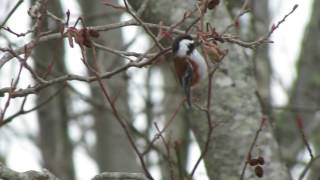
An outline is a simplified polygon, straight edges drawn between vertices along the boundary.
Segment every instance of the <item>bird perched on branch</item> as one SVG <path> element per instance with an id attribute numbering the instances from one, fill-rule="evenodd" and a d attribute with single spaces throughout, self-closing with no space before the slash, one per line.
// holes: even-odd
<path id="1" fill-rule="evenodd" d="M 186 96 L 187 102 L 191 108 L 191 88 L 195 86 L 200 82 L 205 79 L 208 73 L 208 67 L 206 62 L 202 55 L 197 51 L 196 47 L 200 45 L 200 43 L 195 41 L 190 35 L 184 35 L 177 37 L 174 41 L 172 45 L 172 49 L 174 57 L 174 62 L 175 70 L 183 89 Z"/>

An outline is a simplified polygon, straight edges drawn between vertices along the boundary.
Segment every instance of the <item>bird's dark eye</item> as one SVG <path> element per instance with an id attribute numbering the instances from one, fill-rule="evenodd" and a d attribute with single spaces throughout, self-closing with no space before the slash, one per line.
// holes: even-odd
<path id="1" fill-rule="evenodd" d="M 189 45 L 188 43 L 188 48 L 187 55 L 190 55 L 193 51 L 195 48 L 195 47 L 194 43 L 190 43 Z"/>

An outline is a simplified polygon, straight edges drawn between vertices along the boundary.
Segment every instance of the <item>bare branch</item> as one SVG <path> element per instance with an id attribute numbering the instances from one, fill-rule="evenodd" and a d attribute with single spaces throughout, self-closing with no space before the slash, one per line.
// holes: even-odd
<path id="1" fill-rule="evenodd" d="M 95 176 L 92 180 L 109 180 L 107 179 L 114 180 L 148 180 L 144 174 L 140 173 L 136 173 L 118 172 L 104 172 L 100 174 Z"/>
<path id="2" fill-rule="evenodd" d="M 311 167 L 312 167 L 313 163 L 314 163 L 318 160 L 320 159 L 320 155 L 317 155 L 317 156 L 311 159 L 305 167 L 299 177 L 299 180 L 303 180 L 305 176 Z"/>
<path id="3" fill-rule="evenodd" d="M 157 39 L 151 31 L 139 17 L 133 12 L 132 11 L 128 5 L 127 2 L 127 0 L 123 0 L 124 3 L 128 13 L 141 25 L 146 32 L 152 39 L 156 45 L 157 45 L 160 50 L 163 50 L 164 49 L 160 42 Z M 145 0 L 145 2 L 147 2 L 150 0 Z"/>
<path id="4" fill-rule="evenodd" d="M 301 137 L 303 141 L 303 142 L 307 148 L 309 154 L 311 159 L 314 159 L 314 156 L 310 145 L 305 134 L 303 128 L 304 130 L 303 125 L 303 120 L 301 116 L 299 115 L 297 115 L 296 120 L 297 127 L 301 136 Z"/>
<path id="5" fill-rule="evenodd" d="M 1 163 L 0 164 L 0 179 L 11 180 L 60 180 L 48 171 L 49 170 L 43 169 L 43 172 L 31 171 L 22 172 L 22 173 L 12 170 L 7 167 Z"/>
<path id="6" fill-rule="evenodd" d="M 15 118 L 18 116 L 29 113 L 38 109 L 43 106 L 49 102 L 54 98 L 60 93 L 61 93 L 65 86 L 63 86 L 63 87 L 59 89 L 49 97 L 45 100 L 34 107 L 27 110 L 24 109 L 24 106 L 27 99 L 27 95 L 25 96 L 22 104 L 19 111 L 15 113 L 9 117 L 0 122 L 0 128 L 5 125 L 9 123 Z"/>
<path id="7" fill-rule="evenodd" d="M 93 82 L 98 80 L 98 78 L 105 79 L 111 78 L 113 76 L 117 74 L 126 70 L 131 67 L 136 67 L 140 68 L 151 64 L 155 61 L 158 60 L 159 57 L 168 53 L 171 48 L 167 48 L 162 51 L 161 51 L 151 58 L 145 61 L 137 62 L 136 61 L 128 63 L 125 65 L 114 70 L 110 72 L 108 72 L 100 73 L 97 78 L 97 76 L 93 76 L 87 77 L 77 75 L 69 74 L 61 76 L 51 80 L 47 80 L 46 82 L 39 84 L 33 86 L 25 89 L 19 89 L 13 92 L 12 93 L 11 98 L 20 97 L 26 96 L 26 95 L 30 94 L 34 94 L 38 92 L 40 90 L 54 84 L 66 82 L 64 81 L 70 81 L 74 80 L 86 82 Z M 4 96 L 4 93 L 8 93 L 10 92 L 10 88 L 4 88 L 0 89 L 0 96 Z"/>

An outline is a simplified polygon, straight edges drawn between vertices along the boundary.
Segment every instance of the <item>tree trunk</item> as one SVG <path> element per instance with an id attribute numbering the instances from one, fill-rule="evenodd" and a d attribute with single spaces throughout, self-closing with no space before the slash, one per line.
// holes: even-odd
<path id="1" fill-rule="evenodd" d="M 223 61 L 219 70 L 214 76 L 213 81 L 211 113 L 213 122 L 216 126 L 214 129 L 209 148 L 205 158 L 205 162 L 208 174 L 211 179 L 238 179 L 244 163 L 247 159 L 247 154 L 256 132 L 259 128 L 262 117 L 260 105 L 255 94 L 256 86 L 254 79 L 253 66 L 252 62 L 247 60 L 241 47 L 234 45 L 225 44 L 225 48 L 227 48 L 229 53 Z M 285 166 L 281 163 L 278 152 L 278 146 L 272 134 L 271 126 L 267 122 L 259 135 L 257 143 L 252 152 L 252 157 L 262 156 L 267 162 L 263 167 L 265 173 L 264 176 L 267 179 L 289 179 Z M 204 118 L 198 118 L 201 113 L 197 112 L 193 114 L 194 119 L 197 118 L 198 120 L 191 121 L 191 125 L 194 131 L 201 148 L 203 148 L 206 141 L 206 134 L 208 126 Z M 220 20 L 215 22 L 215 26 L 219 32 L 232 22 L 226 13 L 225 7 L 221 4 L 215 13 L 215 18 Z M 245 179 L 256 179 L 247 174 Z M 248 168 L 247 172 L 253 172 L 252 168 Z"/>
<path id="2" fill-rule="evenodd" d="M 97 141 L 96 142 L 96 159 L 100 171 L 128 171 L 126 172 L 140 171 L 137 161 L 137 158 L 122 128 L 119 123 L 114 117 L 109 106 L 109 105 L 102 109 L 96 108 L 93 109 L 93 115 L 95 123 L 95 129 Z M 100 1 L 94 2 L 85 0 L 81 0 L 80 2 L 85 19 L 86 25 L 97 25 L 108 24 L 114 22 L 119 22 L 121 15 L 118 11 L 114 11 L 112 8 L 104 6 Z M 116 103 L 117 108 L 123 117 L 130 118 L 126 120 L 132 121 L 128 105 L 128 83 L 125 72 L 110 79 L 104 81 L 105 85 L 110 93 L 112 98 L 117 98 Z M 119 57 L 102 51 L 97 51 L 97 60 L 99 68 L 104 71 L 110 71 L 121 64 L 123 60 Z M 104 45 L 118 50 L 122 48 L 123 42 L 121 31 L 118 30 L 114 31 L 102 32 L 99 39 L 100 43 L 102 39 Z M 101 104 L 108 104 L 107 102 L 102 93 L 101 89 L 98 84 L 94 84 L 90 87 L 93 101 Z M 91 55 L 88 60 L 93 63 L 92 56 Z M 113 3 L 117 3 L 115 0 Z"/>
<path id="3" fill-rule="evenodd" d="M 48 169 L 60 178 L 63 179 L 73 180 L 75 177 L 72 154 L 73 150 L 71 142 L 68 133 L 68 128 L 69 112 L 68 110 L 70 102 L 68 93 L 63 89 L 54 99 L 37 110 L 39 126 L 39 145 L 43 160 L 43 166 Z M 57 75 L 65 74 L 66 72 L 64 61 L 64 48 L 63 41 L 59 40 L 51 40 L 41 44 L 41 46 L 37 46 L 34 50 L 35 71 L 43 75 L 49 70 L 47 68 L 50 63 L 54 62 L 54 70 Z M 63 85 L 51 86 L 39 92 L 36 102 L 38 105 L 50 97 L 60 89 Z M 52 12 L 58 16 L 63 16 L 61 5 L 58 1 L 48 1 L 47 8 Z M 50 24 L 47 19 L 44 19 L 41 28 L 42 31 L 46 31 L 49 25 L 54 24 L 55 27 L 50 27 L 50 30 L 54 29 L 58 29 L 59 26 L 53 22 Z"/>

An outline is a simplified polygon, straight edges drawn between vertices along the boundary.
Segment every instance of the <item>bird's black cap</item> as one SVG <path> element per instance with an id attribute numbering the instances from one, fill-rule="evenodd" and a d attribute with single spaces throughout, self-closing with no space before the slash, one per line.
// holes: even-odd
<path id="1" fill-rule="evenodd" d="M 172 47 L 172 52 L 175 53 L 178 51 L 179 47 L 179 42 L 184 39 L 194 40 L 193 39 L 190 35 L 185 34 L 185 35 L 178 36 L 173 42 Z"/>

